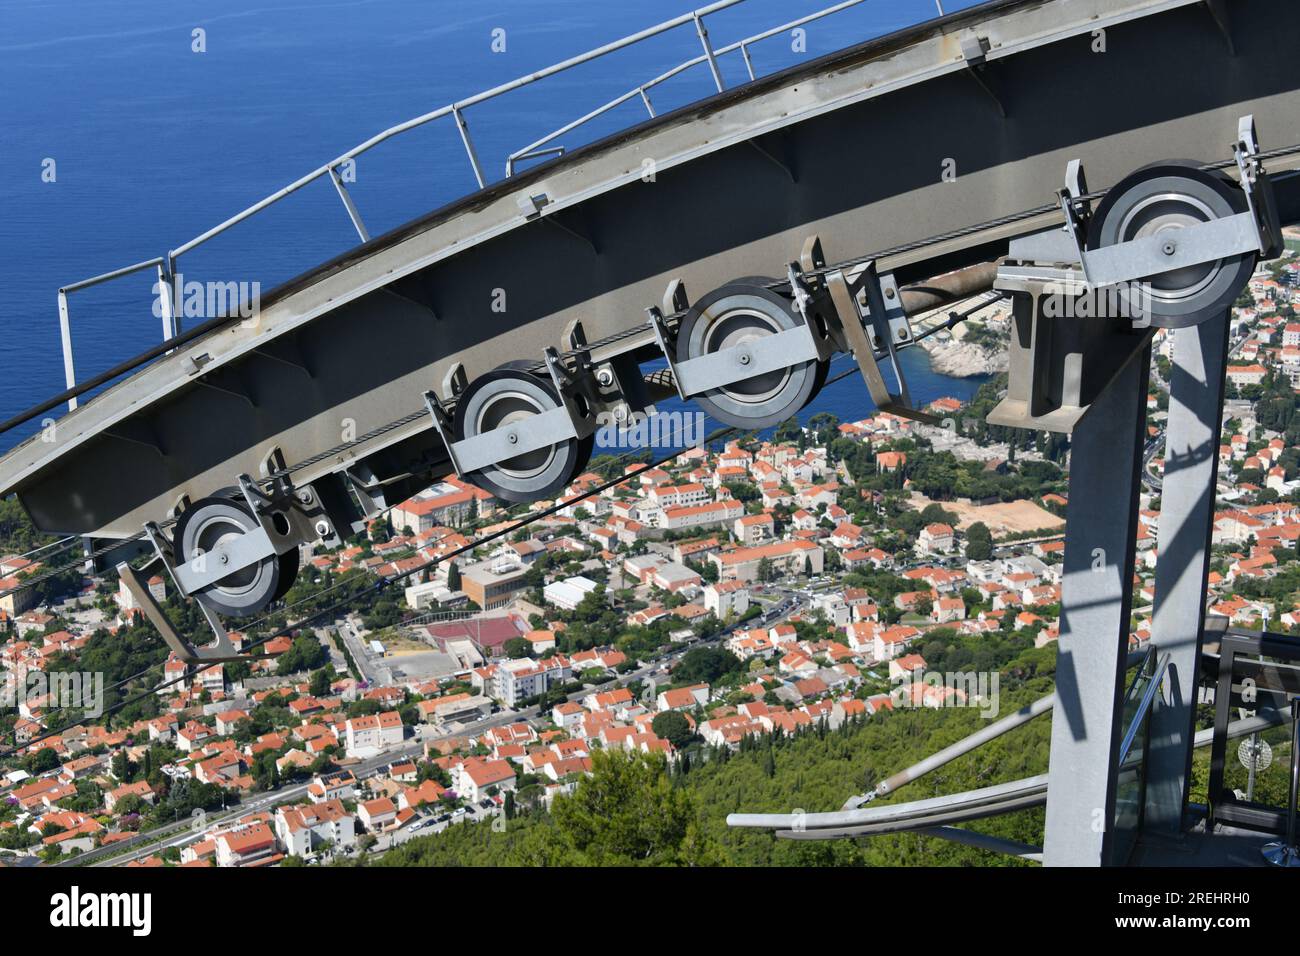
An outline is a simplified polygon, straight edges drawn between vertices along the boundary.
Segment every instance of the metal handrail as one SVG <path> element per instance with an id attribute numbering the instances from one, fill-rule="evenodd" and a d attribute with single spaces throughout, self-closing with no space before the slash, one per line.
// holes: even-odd
<path id="1" fill-rule="evenodd" d="M 858 834 L 850 832 L 860 828 L 887 828 L 891 830 L 910 830 L 920 826 L 935 826 L 938 819 L 948 823 L 959 815 L 973 812 L 984 817 L 1021 808 L 1021 803 L 1040 803 L 1046 800 L 1047 773 L 967 791 L 895 804 L 880 804 L 856 809 L 824 812 L 766 813 L 730 813 L 725 820 L 729 827 L 766 829 L 777 831 L 798 830 L 807 839 L 816 838 L 815 834 L 830 838 Z M 1231 722 L 1225 730 L 1225 738 L 1233 739 L 1283 724 L 1289 715 L 1273 710 Z M 1208 728 L 1195 733 L 1192 747 L 1199 749 L 1212 744 L 1215 730 Z"/>
<path id="2" fill-rule="evenodd" d="M 506 177 L 514 175 L 516 161 L 537 156 L 538 148 L 637 97 L 641 97 L 651 118 L 657 116 L 646 92 L 690 68 L 712 61 L 707 53 L 686 61 L 645 83 L 627 92 L 512 154 L 507 158 Z M 748 48 L 758 42 L 861 4 L 867 0 L 845 0 L 832 6 L 759 33 L 712 51 L 712 59 L 737 51 L 741 52 L 750 80 L 757 79 Z M 555 147 L 562 155 L 565 148 Z"/>
<path id="3" fill-rule="evenodd" d="M 469 108 L 688 24 L 694 25 L 704 52 L 508 157 L 506 175 L 513 175 L 515 163 L 521 159 L 564 154 L 564 147 L 543 148 L 547 143 L 639 95 L 653 118 L 656 114 L 646 91 L 694 66 L 707 63 L 719 92 L 725 87 L 717 62 L 718 56 L 740 50 L 751 80 L 756 78 L 748 46 L 787 30 L 858 5 L 866 0 L 844 0 L 827 8 L 714 50 L 709 41 L 704 17 L 740 4 L 747 0 L 720 0 L 670 19 L 561 62 L 426 113 L 386 129 L 197 236 L 168 251 L 165 255 L 63 286 L 57 294 L 66 383 L 69 390 L 76 388 L 68 294 L 150 268 L 157 268 L 164 342 L 176 337 L 180 331 L 175 284 L 179 258 L 317 180 L 329 176 L 362 243 L 371 237 L 338 169 L 393 137 L 448 116 L 453 118 L 479 188 L 485 188 L 486 182 L 464 113 Z M 76 408 L 76 396 L 67 399 L 68 410 Z"/>
<path id="4" fill-rule="evenodd" d="M 1121 742 L 1116 767 L 1124 767 L 1129 758 L 1134 744 L 1140 731 L 1145 725 L 1146 717 L 1155 699 L 1163 684 L 1164 676 L 1170 661 L 1170 655 L 1167 651 L 1159 660 L 1151 676 Z M 1143 665 L 1143 669 L 1154 658 L 1156 649 L 1153 645 L 1149 650 L 1147 659 Z M 1141 679 L 1141 671 L 1133 682 Z"/>

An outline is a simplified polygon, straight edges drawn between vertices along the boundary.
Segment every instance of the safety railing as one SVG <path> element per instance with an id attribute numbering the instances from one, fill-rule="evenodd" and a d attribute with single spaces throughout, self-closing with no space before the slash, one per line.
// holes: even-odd
<path id="1" fill-rule="evenodd" d="M 160 256 L 65 286 L 58 291 L 59 322 L 66 382 L 69 392 L 86 390 L 77 388 L 68 294 L 153 268 L 157 275 L 157 300 L 161 313 L 164 343 L 180 334 L 177 281 L 179 258 L 323 177 L 329 177 L 362 244 L 372 237 L 352 196 L 348 193 L 344 168 L 365 153 L 403 133 L 447 117 L 453 118 L 476 183 L 481 190 L 488 184 L 464 114 L 468 109 L 684 26 L 693 26 L 701 45 L 702 53 L 507 157 L 506 176 L 514 175 L 516 164 L 525 159 L 564 154 L 564 147 L 546 145 L 639 95 L 652 118 L 656 113 L 647 91 L 696 66 L 706 63 L 718 92 L 726 88 L 718 58 L 739 51 L 751 80 L 757 78 L 750 49 L 756 43 L 797 27 L 862 4 L 867 0 L 847 0 L 714 50 L 704 18 L 743 3 L 748 0 L 721 0 L 681 15 L 582 54 L 397 124 L 375 135 L 208 230 Z M 77 407 L 76 393 L 66 397 L 69 410 Z M 939 15 L 945 14 L 940 0 L 935 0 Z"/>
<path id="2" fill-rule="evenodd" d="M 1116 762 L 1117 774 L 1115 807 L 1112 822 L 1112 860 L 1117 865 L 1123 865 L 1129 859 L 1141 831 L 1146 790 L 1146 756 L 1149 750 L 1149 732 L 1151 716 L 1160 701 L 1160 694 L 1170 657 L 1168 653 L 1157 658 L 1156 647 L 1150 646 L 1127 689 L 1122 706 L 1125 733 L 1119 744 Z"/>
<path id="3" fill-rule="evenodd" d="M 565 146 L 546 146 L 561 136 L 579 128 L 630 101 L 640 98 L 650 117 L 655 118 L 657 114 L 649 95 L 650 90 L 694 67 L 707 63 L 718 91 L 723 91 L 725 87 L 718 65 L 718 58 L 738 51 L 742 56 L 748 77 L 752 81 L 758 79 L 750 49 L 757 43 L 859 5 L 867 0 L 844 0 L 842 2 L 714 50 L 710 45 L 702 23 L 697 17 L 697 26 L 705 52 L 682 63 L 621 95 L 510 155 L 506 164 L 506 177 L 514 175 L 517 163 L 523 160 L 565 154 Z M 936 4 L 942 15 L 942 7 L 937 0 Z"/>
<path id="4" fill-rule="evenodd" d="M 1217 672 L 1214 676 L 1215 698 L 1214 736 L 1207 787 L 1209 821 L 1213 824 L 1223 824 L 1282 835 L 1287 831 L 1289 809 L 1260 803 L 1251 793 L 1243 794 L 1229 782 L 1227 731 L 1234 708 L 1249 712 L 1285 712 L 1294 698 L 1300 696 L 1300 638 L 1291 635 L 1232 627 L 1219 629 Z M 1216 633 L 1207 631 L 1207 641 Z"/>

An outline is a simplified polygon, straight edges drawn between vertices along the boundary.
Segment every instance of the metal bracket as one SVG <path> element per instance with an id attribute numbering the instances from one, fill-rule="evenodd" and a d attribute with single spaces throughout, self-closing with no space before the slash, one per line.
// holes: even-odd
<path id="1" fill-rule="evenodd" d="M 1253 212 L 1247 212 L 1190 226 L 1178 231 L 1176 237 L 1154 236 L 1133 240 L 1094 250 L 1081 250 L 1084 273 L 1091 287 L 1102 288 L 1127 283 L 1175 270 L 1261 250 L 1261 238 L 1259 224 Z"/>
<path id="2" fill-rule="evenodd" d="M 200 662 L 212 663 L 258 659 L 252 655 L 244 655 L 236 651 L 219 619 L 200 603 L 200 607 L 216 639 L 213 643 L 197 648 L 178 633 L 136 571 L 125 561 L 115 567 L 121 579 L 149 621 L 159 632 L 165 642 L 178 658 L 188 664 Z"/>
<path id="3" fill-rule="evenodd" d="M 167 539 L 157 524 L 151 522 L 145 525 L 146 533 L 181 595 L 191 596 L 272 555 L 284 555 L 304 541 L 334 537 L 334 530 L 315 495 L 307 488 L 296 491 L 284 475 L 272 479 L 272 491 L 268 494 L 248 475 L 240 474 L 238 482 L 244 501 L 258 522 L 257 526 L 220 544 L 212 550 L 183 563 L 177 560 L 174 542 Z M 285 531 L 277 527 L 272 512 L 289 524 Z M 275 451 L 263 465 L 264 469 L 274 469 Z"/>
<path id="4" fill-rule="evenodd" d="M 451 418 L 443 403 L 432 390 L 428 390 L 423 393 L 424 403 L 431 416 L 435 428 L 444 444 L 454 471 L 458 476 L 465 473 L 457 454 L 458 443 L 454 440 L 454 434 Z"/>
<path id="5" fill-rule="evenodd" d="M 1000 90 L 1000 85 L 996 80 L 987 59 L 989 39 L 969 34 L 961 38 L 961 54 L 967 73 L 995 104 L 1001 117 L 1006 119 L 1007 113 Z"/>
<path id="6" fill-rule="evenodd" d="M 182 594 L 189 596 L 217 583 L 238 571 L 253 565 L 277 552 L 276 546 L 264 528 L 260 526 L 220 544 L 212 550 L 182 564 L 175 564 L 171 570 L 178 588 Z"/>
<path id="7" fill-rule="evenodd" d="M 898 361 L 897 346 L 914 341 L 893 275 L 879 277 L 872 260 L 851 283 L 842 269 L 825 274 L 824 280 L 831 307 L 830 313 L 842 333 L 845 344 L 854 356 L 872 399 L 879 410 L 926 424 L 940 424 L 938 417 L 912 407 L 904 373 Z M 876 360 L 877 347 L 885 351 L 899 386 L 898 394 L 891 391 Z M 866 291 L 872 328 L 869 334 L 858 300 L 858 293 Z M 893 302 L 892 306 L 886 306 L 887 299 Z M 892 290 L 892 298 L 885 293 Z"/>
<path id="8" fill-rule="evenodd" d="M 1249 114 L 1239 119 L 1237 136 L 1233 146 L 1234 158 L 1238 167 L 1240 182 L 1245 195 L 1250 213 L 1255 218 L 1259 231 L 1260 257 L 1266 260 L 1277 258 L 1285 249 L 1279 216 L 1271 181 L 1259 158 L 1258 136 L 1253 115 Z"/>

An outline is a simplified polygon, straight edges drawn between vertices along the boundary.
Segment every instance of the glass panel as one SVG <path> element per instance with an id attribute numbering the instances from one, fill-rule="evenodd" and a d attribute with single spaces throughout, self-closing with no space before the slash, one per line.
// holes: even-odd
<path id="1" fill-rule="evenodd" d="M 1121 739 L 1117 756 L 1116 805 L 1111 825 L 1113 835 L 1111 864 L 1124 865 L 1132 852 L 1140 829 L 1145 795 L 1145 758 L 1148 747 L 1148 732 L 1151 714 L 1159 700 L 1159 685 L 1164 675 L 1164 660 L 1158 664 L 1152 647 L 1140 664 L 1125 694 L 1121 710 L 1124 735 Z"/>

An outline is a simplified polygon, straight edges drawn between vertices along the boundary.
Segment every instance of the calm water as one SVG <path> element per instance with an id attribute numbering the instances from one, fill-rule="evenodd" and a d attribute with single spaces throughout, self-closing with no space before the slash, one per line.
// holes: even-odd
<path id="1" fill-rule="evenodd" d="M 5 418 L 63 389 L 55 294 L 60 285 L 163 254 L 386 127 L 689 10 L 686 0 L 504 0 L 470 3 L 404 0 L 300 3 L 248 0 L 179 3 L 156 0 L 5 0 L 0 10 L 0 413 Z M 684 28 L 470 111 L 468 119 L 488 178 L 501 176 L 507 154 L 700 51 L 692 29 Z M 356 237 L 330 184 L 322 180 L 181 260 L 186 279 L 259 280 L 266 289 L 353 245 Z M 373 235 L 471 190 L 474 181 L 452 124 L 441 121 L 383 145 L 360 159 L 352 192 Z M 72 296 L 77 372 L 84 379 L 160 341 L 160 323 L 152 314 L 151 278 L 145 274 Z M 807 26 L 807 53 L 794 52 L 786 34 L 753 49 L 760 73 L 934 16 L 934 0 L 870 0 L 859 7 Z M 709 19 L 716 47 L 827 6 L 831 0 L 753 0 Z M 969 395 L 979 383 L 935 377 L 920 352 L 908 357 L 913 392 L 921 402 L 944 394 Z M 850 379 L 824 392 L 817 406 L 851 420 L 871 410 L 861 383 Z M 709 92 L 708 72 L 697 67 L 656 91 L 656 108 L 668 110 Z M 640 104 L 629 104 L 564 143 L 571 147 L 641 118 Z M 734 55 L 722 63 L 730 84 L 744 80 L 743 63 Z M 492 53 L 493 30 L 505 30 L 505 53 Z M 206 52 L 192 52 L 194 29 L 205 30 Z M 0 436 L 0 448 L 10 445 L 27 431 Z M 54 183 L 41 180 L 53 159 Z M 947 0 L 947 10 L 971 5 Z"/>

